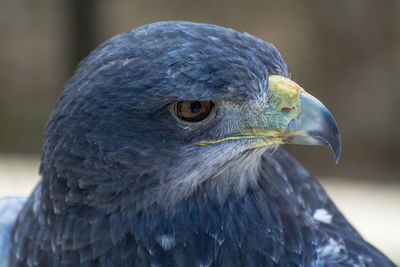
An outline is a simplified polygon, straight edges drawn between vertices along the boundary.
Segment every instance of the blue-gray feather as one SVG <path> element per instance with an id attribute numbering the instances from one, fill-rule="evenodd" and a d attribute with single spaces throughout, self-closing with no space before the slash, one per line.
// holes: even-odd
<path id="1" fill-rule="evenodd" d="M 0 267 L 4 267 L 8 266 L 8 258 L 11 245 L 11 237 L 13 228 L 18 215 L 27 199 L 23 197 L 8 197 L 6 198 L 1 198 L 0 201 Z"/>
<path id="2" fill-rule="evenodd" d="M 171 114 L 171 104 L 179 100 L 202 100 L 229 101 L 242 108 L 268 91 L 268 75 L 276 74 L 288 77 L 288 70 L 278 51 L 270 44 L 246 34 L 211 25 L 180 22 L 165 22 L 148 25 L 115 37 L 101 45 L 81 63 L 72 79 L 67 83 L 47 124 L 41 166 L 42 180 L 22 209 L 14 228 L 10 254 L 10 266 L 336 266 L 341 265 L 394 266 L 389 260 L 363 240 L 340 213 L 317 182 L 290 156 L 282 149 L 254 150 L 235 153 L 239 148 L 228 143 L 217 146 L 202 147 L 195 145 L 199 141 L 217 139 L 230 129 L 229 114 L 217 111 L 212 120 L 196 125 L 180 124 Z M 252 181 L 240 192 L 235 181 L 244 177 Z M 331 216 L 329 221 L 314 216 L 317 210 L 324 210 Z M 183 183 L 188 176 L 203 181 L 197 184 L 190 180 Z M 196 188 L 191 191 L 178 191 L 192 186 Z M 182 183 L 182 187 L 167 186 Z"/>

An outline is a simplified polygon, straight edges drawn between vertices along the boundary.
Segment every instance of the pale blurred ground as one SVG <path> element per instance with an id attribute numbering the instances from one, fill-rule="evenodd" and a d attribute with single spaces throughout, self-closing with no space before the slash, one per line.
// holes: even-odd
<path id="1" fill-rule="evenodd" d="M 373 182 L 367 182 L 360 180 L 351 180 L 351 177 L 333 178 L 328 179 L 318 179 L 322 184 L 339 208 L 366 240 L 373 244 L 382 251 L 397 264 L 400 264 L 400 210 L 399 206 L 400 202 L 400 184 L 385 184 Z M 39 179 L 38 171 L 39 161 L 39 156 L 35 157 L 31 156 L 0 155 L 0 197 L 12 195 L 27 196 L 33 189 Z"/>

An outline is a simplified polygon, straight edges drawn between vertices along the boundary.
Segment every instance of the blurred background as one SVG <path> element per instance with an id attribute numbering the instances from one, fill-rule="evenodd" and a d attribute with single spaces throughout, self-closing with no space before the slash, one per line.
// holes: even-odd
<path id="1" fill-rule="evenodd" d="M 342 155 L 338 165 L 334 164 L 332 153 L 325 147 L 287 147 L 290 152 L 322 183 L 339 207 L 365 238 L 389 255 L 396 263 L 400 264 L 400 176 L 400 1 L 396 0 L 339 0 L 335 1 L 321 0 L 298 1 L 244 0 L 199 1 L 177 0 L 113 0 L 62 0 L 24 0 L 14 1 L 0 0 L 0 195 L 28 195 L 39 178 L 37 173 L 42 143 L 42 132 L 46 121 L 65 82 L 71 77 L 78 62 L 100 43 L 117 34 L 148 23 L 165 20 L 186 20 L 220 25 L 248 33 L 274 44 L 279 50 L 289 66 L 293 79 L 324 103 L 334 116 L 341 130 L 342 138 Z"/>

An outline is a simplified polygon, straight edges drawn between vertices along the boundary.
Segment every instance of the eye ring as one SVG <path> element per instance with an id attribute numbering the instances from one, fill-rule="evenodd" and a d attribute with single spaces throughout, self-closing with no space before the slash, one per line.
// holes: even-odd
<path id="1" fill-rule="evenodd" d="M 210 114 L 212 110 L 215 105 L 213 101 L 205 101 L 191 100 L 188 100 L 184 101 L 179 101 L 174 104 L 173 109 L 174 112 L 176 116 L 180 119 L 184 121 L 191 122 L 198 122 L 203 120 L 207 118 Z"/>

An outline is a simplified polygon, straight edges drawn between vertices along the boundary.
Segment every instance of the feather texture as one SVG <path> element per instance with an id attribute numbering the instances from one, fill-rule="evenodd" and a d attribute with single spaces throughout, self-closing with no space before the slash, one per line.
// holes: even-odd
<path id="1" fill-rule="evenodd" d="M 394 266 L 388 259 L 363 240 L 341 214 L 316 181 L 290 156 L 284 150 L 280 149 L 272 153 L 268 151 L 263 155 L 258 187 L 249 189 L 244 196 L 231 195 L 221 205 L 210 197 L 205 197 L 201 189 L 189 199 L 181 203 L 170 212 L 141 212 L 129 223 L 122 212 L 109 215 L 94 213 L 94 210 L 86 210 L 84 214 L 79 211 L 75 211 L 57 224 L 53 231 L 62 233 L 53 240 L 49 239 L 50 232 L 32 231 L 32 229 L 46 228 L 47 224 L 38 225 L 40 215 L 32 212 L 33 199 L 29 199 L 29 205 L 25 206 L 18 223 L 29 221 L 29 225 L 17 229 L 15 235 L 19 237 L 12 250 L 13 256 L 10 266 L 41 266 L 45 263 L 57 262 L 57 266 L 81 265 L 86 266 L 110 265 L 151 266 Z M 313 213 L 323 207 L 332 217 L 332 223 L 324 223 L 313 218 Z M 44 240 L 54 244 L 37 245 Z"/>
<path id="2" fill-rule="evenodd" d="M 274 145 L 253 149 L 251 140 L 232 140 L 208 146 L 198 146 L 200 141 L 220 139 L 248 126 L 247 114 L 257 115 L 257 110 L 269 100 L 268 75 L 289 76 L 286 64 L 274 46 L 250 35 L 212 25 L 183 22 L 162 22 L 147 25 L 112 38 L 93 51 L 79 66 L 75 74 L 66 85 L 46 126 L 40 171 L 42 180 L 22 208 L 14 225 L 13 221 L 18 209 L 11 205 L 7 209 L 13 212 L 4 225 L 0 225 L 0 248 L 10 249 L 8 266 L 247 266 L 394 266 L 385 256 L 364 241 L 337 209 L 321 187 L 288 153 Z M 174 116 L 171 106 L 181 100 L 213 100 L 216 104 L 208 118 L 198 123 L 183 122 Z M 11 233 L 11 245 L 7 242 Z"/>

